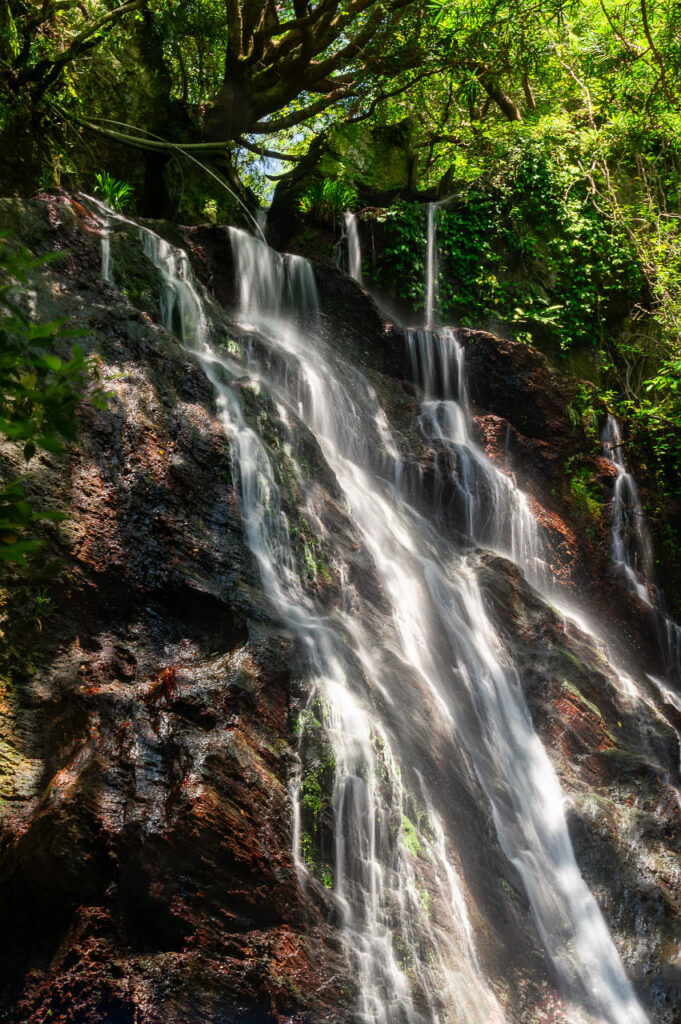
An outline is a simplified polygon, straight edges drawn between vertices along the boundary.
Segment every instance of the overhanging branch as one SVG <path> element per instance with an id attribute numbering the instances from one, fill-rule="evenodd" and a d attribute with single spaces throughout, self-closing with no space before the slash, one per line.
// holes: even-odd
<path id="1" fill-rule="evenodd" d="M 353 94 L 353 88 L 342 88 L 334 92 L 314 103 L 269 122 L 259 122 L 248 130 L 253 134 L 273 134 L 277 132 L 297 125 L 323 111 L 341 99 L 347 98 Z"/>

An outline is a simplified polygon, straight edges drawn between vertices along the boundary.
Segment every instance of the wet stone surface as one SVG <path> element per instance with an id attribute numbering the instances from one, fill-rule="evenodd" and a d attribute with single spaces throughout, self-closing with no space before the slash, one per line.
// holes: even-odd
<path id="1" fill-rule="evenodd" d="M 49 588 L 54 610 L 37 629 L 27 583 L 11 574 L 2 584 L 0 679 L 0 917 L 0 1020 L 17 1024 L 262 1024 L 266 1021 L 353 1022 L 353 987 L 325 874 L 332 866 L 332 767 L 323 740 L 301 749 L 309 786 L 314 772 L 324 810 L 303 825 L 314 837 L 317 863 L 303 894 L 292 859 L 291 781 L 296 764 L 300 714 L 306 709 L 301 651 L 273 615 L 243 534 L 235 470 L 207 380 L 173 335 L 159 326 L 160 283 L 133 230 L 120 229 L 112 240 L 115 285 L 101 283 L 99 227 L 81 203 L 61 194 L 28 203 L 0 201 L 0 227 L 11 227 L 36 254 L 58 250 L 62 255 L 35 284 L 35 308 L 44 318 L 74 317 L 111 400 L 106 412 L 83 407 L 80 439 L 64 460 L 40 456 L 29 485 L 39 504 L 69 510 L 69 519 L 45 528 L 64 567 Z M 638 992 L 657 1024 L 675 1024 L 681 1014 L 679 964 L 681 895 L 677 736 L 657 693 L 627 689 L 593 641 L 539 598 L 509 561 L 488 553 L 472 555 L 487 606 L 517 664 L 530 711 L 570 803 L 569 824 L 580 868 L 601 906 Z M 565 412 L 573 392 L 533 351 L 469 331 L 464 339 L 478 437 L 493 461 L 510 461 L 557 553 L 554 571 L 568 595 L 582 588 L 588 609 L 620 638 L 627 657 L 653 665 L 655 643 L 641 614 L 608 571 L 607 519 L 584 527 L 565 482 L 566 461 L 583 457 L 606 494 L 611 470 L 592 452 Z M 563 1019 L 518 875 L 499 849 L 488 805 L 462 762 L 444 766 L 430 752 L 460 834 L 453 834 L 482 960 L 510 1023 Z M 275 403 L 245 376 L 238 384 L 248 421 L 270 452 L 306 594 L 331 613 L 348 582 L 355 587 L 377 632 L 389 606 L 366 551 L 355 535 L 336 482 L 310 430 L 283 421 Z M 365 371 L 392 426 L 416 506 L 458 537 L 437 472 L 438 455 L 417 424 L 421 396 L 410 382 L 404 337 L 347 278 L 319 267 L 326 339 Z M 165 227 L 156 229 L 190 249 L 197 277 L 214 295 L 216 329 L 225 345 L 247 345 L 229 317 L 235 298 L 232 255 L 225 229 Z M 0 450 L 2 474 L 13 473 L 19 455 L 9 445 Z M 330 553 L 343 551 L 343 582 Z"/>

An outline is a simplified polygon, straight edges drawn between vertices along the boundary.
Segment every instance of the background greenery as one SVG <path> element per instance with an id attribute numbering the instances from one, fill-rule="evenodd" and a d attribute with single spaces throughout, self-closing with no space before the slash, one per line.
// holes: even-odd
<path id="1" fill-rule="evenodd" d="M 58 520 L 64 517 L 59 511 L 38 507 L 30 495 L 31 471 L 35 456 L 41 451 L 61 455 L 65 442 L 76 440 L 77 408 L 85 396 L 91 369 L 81 347 L 73 340 L 78 333 L 66 329 L 64 321 L 34 323 L 26 310 L 28 275 L 47 260 L 33 258 L 28 251 L 0 239 L 0 436 L 21 446 L 23 467 L 10 474 L 9 481 L 0 484 L 0 562 L 27 566 L 27 557 L 37 552 L 45 542 L 36 536 L 38 522 L 45 520 Z M 94 405 L 105 407 L 106 397 L 100 388 L 91 389 L 89 399 Z"/>
<path id="2" fill-rule="evenodd" d="M 260 203 L 270 203 L 271 236 L 282 246 L 317 229 L 332 235 L 314 254 L 332 257 L 340 235 L 342 207 L 353 208 L 382 241 L 366 273 L 415 309 L 423 302 L 424 201 L 439 199 L 440 317 L 498 329 L 539 346 L 555 361 L 589 379 L 582 410 L 586 423 L 604 403 L 626 421 L 638 470 L 655 478 L 663 496 L 651 513 L 681 498 L 681 4 L 676 0 L 196 0 L 40 0 L 0 0 L 0 179 L 5 193 L 28 194 L 55 184 L 98 191 L 133 213 L 192 221 L 236 221 Z"/>

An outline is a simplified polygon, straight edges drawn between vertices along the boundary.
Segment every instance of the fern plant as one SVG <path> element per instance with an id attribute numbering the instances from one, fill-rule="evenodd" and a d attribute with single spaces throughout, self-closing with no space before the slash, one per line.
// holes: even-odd
<path id="1" fill-rule="evenodd" d="M 95 191 L 109 207 L 117 212 L 122 212 L 132 199 L 134 191 L 130 184 L 116 179 L 109 172 L 105 171 L 95 174 L 95 180 L 96 184 Z"/>
<path id="2" fill-rule="evenodd" d="M 311 214 L 321 220 L 330 220 L 356 205 L 357 199 L 357 189 L 350 183 L 341 179 L 323 178 L 312 183 L 299 199 L 299 208 L 302 214 Z"/>

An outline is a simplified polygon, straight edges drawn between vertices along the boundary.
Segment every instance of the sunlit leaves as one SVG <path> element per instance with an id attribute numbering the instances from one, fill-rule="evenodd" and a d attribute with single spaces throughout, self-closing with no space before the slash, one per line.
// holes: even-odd
<path id="1" fill-rule="evenodd" d="M 21 287 L 26 285 L 32 272 L 41 268 L 49 260 L 33 258 L 26 250 L 14 248 L 0 238 L 0 435 L 20 446 L 25 462 L 29 464 L 40 449 L 55 454 L 61 452 L 64 442 L 75 440 L 77 426 L 76 411 L 87 389 L 89 366 L 82 347 L 73 340 L 80 332 L 66 330 L 63 321 L 36 323 L 23 311 L 20 295 Z M 25 564 L 26 556 L 38 550 L 42 543 L 33 536 L 35 524 L 41 520 L 62 518 L 60 513 L 36 509 L 32 501 L 27 497 L 25 481 L 20 478 L 0 486 L 0 560 Z M 101 404 L 105 397 L 101 392 L 95 392 L 94 398 Z"/>

